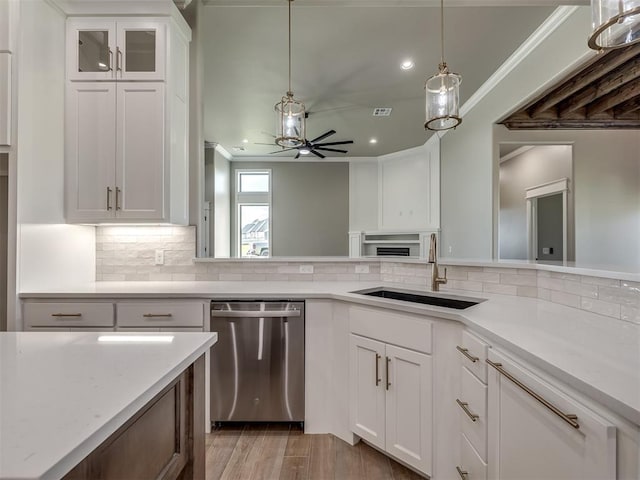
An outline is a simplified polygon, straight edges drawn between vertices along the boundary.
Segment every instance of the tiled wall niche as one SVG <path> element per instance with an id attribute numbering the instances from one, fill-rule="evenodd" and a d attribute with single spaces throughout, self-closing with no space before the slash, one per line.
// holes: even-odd
<path id="1" fill-rule="evenodd" d="M 406 288 L 428 289 L 430 285 L 431 266 L 424 263 L 393 262 L 388 259 L 337 262 L 287 261 L 280 262 L 271 260 L 194 262 L 195 246 L 195 227 L 96 227 L 96 281 L 351 281 L 382 282 Z M 494 293 L 536 298 L 640 324 L 640 283 L 601 277 L 537 270 L 533 268 L 512 268 L 442 265 L 447 268 L 448 284 L 441 286 L 442 291 L 461 290 L 477 293 Z M 164 251 L 164 265 L 155 265 L 155 252 L 159 249 Z M 301 272 L 312 266 L 312 273 Z"/>

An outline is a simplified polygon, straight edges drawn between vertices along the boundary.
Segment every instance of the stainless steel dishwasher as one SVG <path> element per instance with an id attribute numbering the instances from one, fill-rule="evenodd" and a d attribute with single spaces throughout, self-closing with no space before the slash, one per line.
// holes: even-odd
<path id="1" fill-rule="evenodd" d="M 260 421 L 304 422 L 304 302 L 274 301 L 214 301 L 211 305 L 211 331 L 218 332 L 218 341 L 211 351 L 210 379 L 211 419 L 213 423 Z"/>

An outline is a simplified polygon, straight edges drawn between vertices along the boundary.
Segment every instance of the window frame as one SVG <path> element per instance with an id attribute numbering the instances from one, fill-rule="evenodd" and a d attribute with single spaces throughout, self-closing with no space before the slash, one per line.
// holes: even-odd
<path id="1" fill-rule="evenodd" d="M 241 207 L 246 206 L 268 206 L 268 218 L 269 232 L 267 240 L 269 255 L 261 258 L 270 258 L 273 256 L 272 227 L 272 169 L 261 169 L 249 168 L 245 169 L 239 168 L 235 170 L 234 189 L 234 203 L 235 235 L 236 239 L 235 244 L 236 254 L 236 258 L 254 258 L 242 256 L 242 240 Z M 241 192 L 240 188 L 241 174 L 264 174 L 268 175 L 268 192 Z"/>

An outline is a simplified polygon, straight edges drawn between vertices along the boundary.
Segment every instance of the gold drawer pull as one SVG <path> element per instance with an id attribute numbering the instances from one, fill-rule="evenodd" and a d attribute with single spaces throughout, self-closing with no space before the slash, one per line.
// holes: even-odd
<path id="1" fill-rule="evenodd" d="M 459 466 L 456 466 L 456 469 L 459 475 L 462 480 L 466 480 L 468 477 L 468 473 L 467 471 L 463 471 Z"/>
<path id="2" fill-rule="evenodd" d="M 569 414 L 565 413 L 538 394 L 514 377 L 503 368 L 501 363 L 496 362 L 486 359 L 486 362 L 500 373 L 527 393 L 574 428 L 579 429 L 579 425 L 577 421 L 578 417 L 574 414 Z"/>
<path id="3" fill-rule="evenodd" d="M 462 402 L 458 399 L 455 400 L 460 407 L 467 415 L 473 422 L 476 422 L 479 417 L 479 415 L 475 414 L 469 410 L 467 402 Z"/>
<path id="4" fill-rule="evenodd" d="M 475 363 L 479 360 L 479 357 L 474 356 L 470 354 L 468 348 L 464 348 L 460 346 L 456 346 L 456 349 L 459 351 L 472 362 Z"/>
<path id="5" fill-rule="evenodd" d="M 53 317 L 82 317 L 82 314 L 80 313 L 69 313 L 71 314 L 63 313 L 54 313 L 50 315 Z"/>
<path id="6" fill-rule="evenodd" d="M 142 317 L 149 318 L 168 318 L 172 317 L 172 314 L 171 313 L 163 314 L 147 313 L 142 315 L 144 316 Z"/>

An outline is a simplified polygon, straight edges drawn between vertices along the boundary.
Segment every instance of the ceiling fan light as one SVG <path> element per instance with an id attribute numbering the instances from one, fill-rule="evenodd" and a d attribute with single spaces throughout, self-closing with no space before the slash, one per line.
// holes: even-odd
<path id="1" fill-rule="evenodd" d="M 292 92 L 287 92 L 286 96 L 282 97 L 281 101 L 275 105 L 276 117 L 276 134 L 275 143 L 280 146 L 288 148 L 297 147 L 305 143 L 306 126 L 305 107 L 303 103 L 295 99 Z"/>
<path id="2" fill-rule="evenodd" d="M 640 0 L 591 0 L 592 18 L 593 31 L 588 41 L 589 47 L 595 50 L 608 50 L 626 46 L 640 42 Z"/>
<path id="3" fill-rule="evenodd" d="M 309 155 L 311 152 L 312 151 L 306 148 L 303 148 L 299 150 L 299 153 L 302 155 Z"/>
<path id="4" fill-rule="evenodd" d="M 457 127 L 462 121 L 459 112 L 459 88 L 461 81 L 461 76 L 457 74 L 449 72 L 447 67 L 444 63 L 440 65 L 438 73 L 427 79 L 425 86 L 426 94 L 426 114 L 425 129 L 438 131 L 451 129 Z"/>

